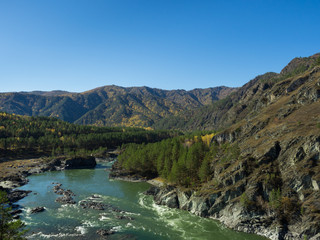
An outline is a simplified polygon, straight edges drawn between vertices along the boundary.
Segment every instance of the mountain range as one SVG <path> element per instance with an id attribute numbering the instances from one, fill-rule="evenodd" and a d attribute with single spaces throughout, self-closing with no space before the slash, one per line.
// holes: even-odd
<path id="1" fill-rule="evenodd" d="M 132 87 L 126 88 L 113 85 L 101 87 L 81 93 L 74 93 L 63 91 L 55 91 L 47 92 L 41 91 L 0 93 L 0 111 L 31 116 L 46 116 L 55 117 L 72 123 L 101 126 L 124 126 L 160 129 L 176 129 L 188 131 L 197 130 L 203 130 L 222 129 L 235 123 L 247 117 L 254 116 L 259 113 L 260 109 L 271 103 L 269 99 L 281 95 L 283 90 L 280 86 L 320 64 L 320 53 L 312 56 L 294 59 L 278 73 L 271 72 L 258 76 L 240 88 L 218 87 L 202 89 L 195 89 L 190 91 L 182 90 L 164 90 L 146 87 Z M 270 92 L 275 86 L 279 86 L 276 94 Z"/>
<path id="2" fill-rule="evenodd" d="M 216 101 L 224 98 L 236 90 L 236 88 L 220 87 L 201 89 L 195 89 L 190 91 L 180 90 L 164 90 L 146 87 L 133 87 L 127 88 L 111 85 L 113 86 L 105 86 L 81 93 L 72 93 L 64 91 L 57 91 L 45 92 L 41 91 L 25 92 L 0 93 L 0 110 L 9 113 L 32 116 L 45 116 L 56 117 L 72 123 L 83 124 L 87 124 L 99 126 L 110 126 L 151 127 L 158 121 L 165 118 L 181 114 L 186 111 L 191 111 L 204 106 L 209 105 Z"/>

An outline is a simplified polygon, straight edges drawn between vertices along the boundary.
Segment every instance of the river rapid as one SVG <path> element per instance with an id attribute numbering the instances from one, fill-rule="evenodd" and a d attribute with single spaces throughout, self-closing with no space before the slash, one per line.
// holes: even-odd
<path id="1" fill-rule="evenodd" d="M 176 240 L 183 239 L 245 240 L 261 240 L 266 238 L 255 235 L 237 232 L 226 228 L 216 221 L 195 216 L 186 211 L 156 205 L 151 197 L 142 194 L 151 186 L 147 183 L 135 183 L 118 180 L 108 180 L 109 173 L 107 169 L 111 167 L 112 163 L 99 162 L 95 169 L 83 169 L 48 172 L 36 175 L 29 176 L 29 183 L 19 188 L 33 191 L 28 196 L 18 202 L 23 210 L 21 218 L 26 224 L 29 231 L 27 235 L 28 239 L 64 239 L 68 240 L 77 239 L 104 239 L 96 233 L 100 229 L 112 230 L 114 234 L 108 236 L 108 239 L 172 239 Z M 55 198 L 61 197 L 52 191 L 56 183 L 61 183 L 63 189 L 70 189 L 75 195 L 76 204 L 62 204 L 55 202 Z M 107 206 L 104 210 L 84 209 L 80 206 L 82 201 L 99 201 Z M 40 206 L 45 207 L 45 211 L 31 214 L 31 209 Z"/>

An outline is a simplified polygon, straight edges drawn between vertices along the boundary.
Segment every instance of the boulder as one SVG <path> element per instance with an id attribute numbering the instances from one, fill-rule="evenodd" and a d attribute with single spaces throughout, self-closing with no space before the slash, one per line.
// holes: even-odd
<path id="1" fill-rule="evenodd" d="M 12 216 L 17 215 L 22 213 L 22 210 L 21 209 L 17 209 L 10 212 L 10 213 Z"/>
<path id="2" fill-rule="evenodd" d="M 108 207 L 104 204 L 100 202 L 86 201 L 82 201 L 81 200 L 80 205 L 83 209 L 87 209 L 87 208 L 91 209 L 100 210 L 105 210 L 106 207 Z"/>
<path id="3" fill-rule="evenodd" d="M 73 204 L 77 203 L 73 200 L 73 198 L 69 196 L 61 196 L 63 197 L 58 197 L 55 201 L 62 204 Z"/>
<path id="4" fill-rule="evenodd" d="M 101 196 L 97 194 L 94 194 L 90 196 L 92 197 L 90 198 L 95 199 L 101 199 Z"/>
<path id="5" fill-rule="evenodd" d="M 45 211 L 45 208 L 43 207 L 36 207 L 31 209 L 31 214 L 37 213 Z"/>
<path id="6" fill-rule="evenodd" d="M 65 169 L 76 169 L 89 168 L 93 168 L 96 166 L 96 162 L 95 157 L 91 156 L 87 156 L 89 157 L 78 157 L 67 159 L 63 161 L 62 161 L 65 167 Z"/>
<path id="7" fill-rule="evenodd" d="M 20 215 L 22 212 L 22 210 L 20 209 L 15 209 L 17 210 L 12 210 L 10 213 L 14 220 L 15 219 L 20 219 Z"/>
<path id="8" fill-rule="evenodd" d="M 111 229 L 105 230 L 107 229 L 98 229 L 96 233 L 101 236 L 106 236 L 111 235 L 115 233 L 116 232 Z"/>
<path id="9" fill-rule="evenodd" d="M 73 204 L 77 203 L 73 200 L 73 196 L 75 196 L 75 195 L 72 191 L 68 189 L 69 190 L 63 190 L 65 189 L 61 188 L 62 184 L 58 183 L 55 184 L 58 184 L 54 186 L 53 189 L 54 192 L 59 195 L 63 195 L 63 196 L 56 199 L 56 203 L 57 202 L 64 204 Z"/>
<path id="10" fill-rule="evenodd" d="M 121 215 L 122 216 L 116 216 L 117 219 L 124 220 L 130 220 L 130 221 L 135 219 L 129 216 L 125 216 Z"/>

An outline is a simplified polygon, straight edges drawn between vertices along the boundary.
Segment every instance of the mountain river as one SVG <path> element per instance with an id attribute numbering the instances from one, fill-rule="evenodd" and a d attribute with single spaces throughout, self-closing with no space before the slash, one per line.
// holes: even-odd
<path id="1" fill-rule="evenodd" d="M 147 183 L 135 183 L 116 180 L 109 180 L 107 169 L 111 167 L 111 163 L 99 162 L 95 169 L 86 169 L 46 172 L 41 174 L 29 176 L 29 183 L 19 188 L 33 192 L 17 203 L 23 207 L 22 219 L 26 224 L 29 230 L 27 239 L 91 239 L 104 239 L 96 233 L 100 228 L 116 232 L 106 238 L 110 239 L 172 239 L 176 240 L 183 239 L 245 240 L 261 240 L 266 238 L 254 235 L 236 232 L 228 229 L 216 221 L 195 216 L 186 211 L 178 210 L 156 205 L 151 197 L 142 194 L 151 186 Z M 63 189 L 69 189 L 77 195 L 73 198 L 77 204 L 61 204 L 54 201 L 60 196 L 52 191 L 56 183 L 61 183 Z M 103 210 L 98 210 L 87 208 L 83 209 L 80 205 L 82 201 L 98 201 L 108 206 Z M 45 207 L 45 211 L 31 214 L 31 209 L 40 206 Z"/>

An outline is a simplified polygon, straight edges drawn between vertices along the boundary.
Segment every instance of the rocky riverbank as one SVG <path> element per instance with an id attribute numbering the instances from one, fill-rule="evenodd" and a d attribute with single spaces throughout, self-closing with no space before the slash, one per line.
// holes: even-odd
<path id="1" fill-rule="evenodd" d="M 16 160 L 6 161 L 2 161 L 0 164 L 0 190 L 6 191 L 8 194 L 8 198 L 11 203 L 13 203 L 21 199 L 26 196 L 29 192 L 18 190 L 13 189 L 28 183 L 27 177 L 33 174 L 37 174 L 42 173 L 48 171 L 52 171 L 69 169 L 88 168 L 93 168 L 96 166 L 96 162 L 95 157 L 89 156 L 87 157 L 76 157 L 72 158 L 64 157 L 60 157 L 52 159 L 41 158 L 35 159 Z"/>
<path id="2" fill-rule="evenodd" d="M 93 168 L 97 165 L 95 157 L 89 156 L 87 157 L 77 157 L 73 158 L 61 157 L 53 159 L 46 159 L 42 158 L 34 159 L 27 159 L 6 161 L 2 160 L 0 163 L 0 190 L 7 192 L 7 197 L 9 202 L 12 206 L 13 211 L 11 213 L 14 219 L 19 219 L 22 212 L 19 205 L 13 204 L 27 196 L 31 193 L 31 191 L 19 190 L 14 188 L 24 185 L 28 183 L 27 177 L 33 174 L 37 174 L 42 173 L 48 171 L 52 171 L 70 169 L 89 168 Z M 72 198 L 73 194 L 70 190 L 65 191 L 59 187 L 56 188 L 57 194 L 64 195 L 56 200 L 57 201 L 63 203 L 75 203 Z M 46 210 L 42 207 L 39 207 L 32 210 L 32 214 Z"/>
<path id="3" fill-rule="evenodd" d="M 196 191 L 188 189 L 183 189 L 179 187 L 165 184 L 157 179 L 149 179 L 141 178 L 139 179 L 137 175 L 125 175 L 125 172 L 120 173 L 120 169 L 116 169 L 116 174 L 111 175 L 111 178 L 127 181 L 135 182 L 142 181 L 146 181 L 153 185 L 144 194 L 152 196 L 156 204 L 168 206 L 170 208 L 175 208 L 188 211 L 195 215 L 220 221 L 222 223 L 229 228 L 237 231 L 260 235 L 272 240 L 302 240 L 306 239 L 313 240 L 320 240 L 320 234 L 316 234 L 310 238 L 306 238 L 306 236 L 294 231 L 294 226 L 291 226 L 289 230 L 284 225 L 279 223 L 275 214 L 271 212 L 267 213 L 252 211 L 237 201 L 228 201 L 234 193 L 230 191 L 223 193 L 220 192 L 208 194 L 201 194 Z"/>
<path id="4" fill-rule="evenodd" d="M 196 191 L 187 190 L 183 190 L 179 188 L 171 186 L 165 186 L 161 187 L 153 186 L 144 194 L 153 196 L 155 203 L 159 205 L 165 205 L 171 208 L 176 208 L 189 211 L 194 214 L 202 217 L 211 218 L 219 221 L 229 228 L 242 232 L 251 233 L 264 236 L 270 239 L 285 239 L 281 237 L 281 229 L 277 227 L 273 228 L 270 226 L 272 216 L 267 217 L 256 215 L 254 216 L 245 210 L 241 205 L 237 204 L 227 206 L 218 199 L 220 194 L 213 194 L 206 197 L 197 195 Z"/>

